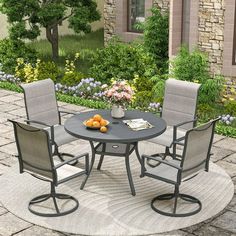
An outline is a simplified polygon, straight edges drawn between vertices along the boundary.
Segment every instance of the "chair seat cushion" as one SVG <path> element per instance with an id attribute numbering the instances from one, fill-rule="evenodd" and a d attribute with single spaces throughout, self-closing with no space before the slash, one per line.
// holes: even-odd
<path id="1" fill-rule="evenodd" d="M 60 181 L 64 179 L 79 173 L 84 172 L 84 169 L 78 168 L 80 167 L 73 166 L 66 164 L 63 166 L 62 166 L 59 168 L 57 170 L 58 181 Z M 62 163 L 56 160 L 54 162 L 55 166 L 56 165 L 60 163 Z"/>
<path id="2" fill-rule="evenodd" d="M 171 147 L 173 143 L 173 127 L 171 126 L 167 126 L 167 128 L 165 132 L 159 136 L 149 140 L 149 141 L 154 143 L 157 144 L 168 147 Z M 180 138 L 185 136 L 186 132 L 187 131 L 183 129 L 179 129 L 178 127 L 177 132 L 177 138 Z"/>
<path id="3" fill-rule="evenodd" d="M 60 146 L 71 142 L 76 140 L 78 139 L 72 136 L 68 133 L 65 130 L 63 125 L 55 125 L 54 128 L 54 139 L 57 145 Z M 46 130 L 50 131 L 50 130 L 50 128 L 46 128 Z M 50 134 L 50 133 L 49 131 L 49 136 Z"/>
<path id="4" fill-rule="evenodd" d="M 169 180 L 175 182 L 177 181 L 177 177 L 178 169 L 171 167 L 165 164 L 161 164 L 153 168 L 148 166 L 146 166 L 147 171 L 146 169 L 145 173 L 148 173 L 154 176 L 157 176 L 165 180 Z M 180 161 L 178 160 L 168 160 L 168 162 L 172 163 L 178 166 L 180 166 Z"/>

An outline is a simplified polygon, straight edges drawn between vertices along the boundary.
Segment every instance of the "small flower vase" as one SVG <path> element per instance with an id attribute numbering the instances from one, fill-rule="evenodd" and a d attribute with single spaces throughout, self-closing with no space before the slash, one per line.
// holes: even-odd
<path id="1" fill-rule="evenodd" d="M 112 107 L 111 112 L 111 116 L 114 118 L 123 118 L 125 115 L 125 110 L 123 106 L 113 104 Z"/>

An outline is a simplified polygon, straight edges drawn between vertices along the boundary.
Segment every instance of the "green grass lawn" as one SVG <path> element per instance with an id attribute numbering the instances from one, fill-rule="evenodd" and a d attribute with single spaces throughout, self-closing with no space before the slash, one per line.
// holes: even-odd
<path id="1" fill-rule="evenodd" d="M 96 49 L 104 47 L 104 43 L 103 29 L 98 30 L 82 36 L 76 35 L 71 35 L 61 36 L 59 39 L 59 53 L 60 59 L 56 62 L 60 67 L 64 67 L 65 61 L 65 59 L 72 58 L 74 57 L 75 53 L 80 52 L 84 50 L 88 50 L 95 51 Z M 28 45 L 35 49 L 38 53 L 39 58 L 45 61 L 51 61 L 51 44 L 45 39 L 46 40 L 41 40 L 33 42 L 30 42 Z M 86 58 L 82 58 L 77 62 L 76 66 L 78 70 L 86 74 L 90 65 L 88 60 Z"/>

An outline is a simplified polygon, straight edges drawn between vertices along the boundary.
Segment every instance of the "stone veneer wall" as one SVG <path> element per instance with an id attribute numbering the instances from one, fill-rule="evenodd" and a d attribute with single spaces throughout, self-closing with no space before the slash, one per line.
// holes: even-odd
<path id="1" fill-rule="evenodd" d="M 199 27 L 198 31 L 199 33 L 198 44 L 199 48 L 208 53 L 209 56 L 210 70 L 213 74 L 222 74 L 223 64 L 224 37 L 225 17 L 225 0 L 199 0 Z M 236 88 L 236 77 L 225 77 L 227 86 Z"/>
<path id="2" fill-rule="evenodd" d="M 107 44 L 107 43 L 115 34 L 116 15 L 116 0 L 104 0 L 104 43 Z"/>
<path id="3" fill-rule="evenodd" d="M 123 1 L 121 0 L 104 0 L 104 40 L 105 44 L 115 35 L 116 19 L 116 1 Z M 164 10 L 168 10 L 169 8 L 169 4 L 170 0 L 154 0 L 154 5 L 156 4 L 161 7 L 160 8 Z"/>
<path id="4" fill-rule="evenodd" d="M 209 54 L 210 69 L 212 73 L 221 73 L 223 64 L 223 51 L 224 29 L 224 15 L 225 11 L 224 0 L 199 0 L 199 38 L 198 43 L 199 47 L 205 51 Z"/>
<path id="5" fill-rule="evenodd" d="M 166 11 L 170 9 L 169 8 L 170 0 L 154 0 L 153 3 L 154 5 L 158 5 L 161 9 Z"/>

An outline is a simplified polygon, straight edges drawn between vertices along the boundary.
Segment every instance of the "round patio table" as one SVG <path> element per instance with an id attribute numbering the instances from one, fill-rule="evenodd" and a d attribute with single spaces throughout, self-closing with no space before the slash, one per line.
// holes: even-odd
<path id="1" fill-rule="evenodd" d="M 144 140 L 150 139 L 160 135 L 166 130 L 166 122 L 161 118 L 151 113 L 147 112 L 142 112 L 137 110 L 129 111 L 125 111 L 125 117 L 120 119 L 116 119 L 112 118 L 110 114 L 110 110 L 94 110 L 86 112 L 77 114 L 67 119 L 64 125 L 66 131 L 73 136 L 81 139 L 88 140 L 91 146 L 92 152 L 91 162 L 89 172 L 81 187 L 82 190 L 84 186 L 94 165 L 95 157 L 96 154 L 100 155 L 100 159 L 97 168 L 99 171 L 100 169 L 105 155 L 112 156 L 121 156 L 125 157 L 125 161 L 128 178 L 131 191 L 132 195 L 135 195 L 135 190 L 130 169 L 129 157 L 134 150 L 141 166 L 142 166 L 142 161 L 138 149 L 138 142 Z M 105 119 L 109 121 L 108 130 L 106 133 L 102 133 L 97 130 L 88 128 L 84 126 L 83 122 L 91 117 L 92 117 L 96 114 L 100 114 Z M 123 121 L 124 120 L 138 119 L 139 118 L 148 121 L 154 127 L 142 130 L 135 131 L 128 127 Z"/>

